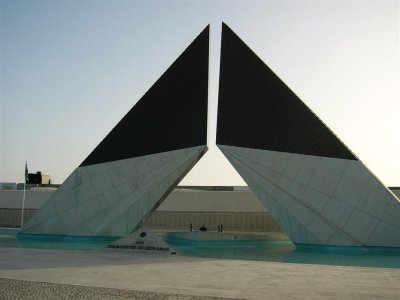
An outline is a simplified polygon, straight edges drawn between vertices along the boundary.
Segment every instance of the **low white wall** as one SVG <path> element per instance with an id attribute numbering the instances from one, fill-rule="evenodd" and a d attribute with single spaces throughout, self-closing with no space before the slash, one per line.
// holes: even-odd
<path id="1" fill-rule="evenodd" d="M 156 211 L 148 217 L 144 219 L 144 226 L 153 229 L 164 229 L 189 230 L 191 224 L 193 225 L 193 229 L 197 230 L 204 225 L 206 227 L 210 230 L 216 231 L 218 225 L 223 224 L 224 231 L 257 232 L 281 232 L 282 230 L 269 213 L 239 212 L 241 213 L 233 212 L 160 212 Z"/>
<path id="2" fill-rule="evenodd" d="M 174 212 L 172 211 L 189 212 L 266 212 L 266 210 L 252 191 L 208 191 L 178 190 L 174 190 L 159 207 L 156 211 Z"/>
<path id="3" fill-rule="evenodd" d="M 256 197 L 252 191 L 202 191 L 180 190 L 173 191 L 159 207 L 156 211 L 175 212 L 267 212 Z M 0 208 L 15 209 L 20 209 L 22 206 L 23 191 L 0 191 Z M 38 209 L 51 196 L 54 191 L 26 191 L 25 206 L 26 209 Z"/>
<path id="4" fill-rule="evenodd" d="M 0 191 L 0 208 L 14 209 L 18 209 L 22 208 L 23 192 L 24 191 L 19 190 L 15 191 Z M 44 190 L 46 191 L 33 191 L 27 190 L 25 196 L 25 209 L 36 209 L 40 208 L 43 203 L 51 196 L 54 191 Z"/>
<path id="5" fill-rule="evenodd" d="M 175 190 L 168 196 L 164 202 L 160 205 L 156 211 L 173 212 L 260 212 L 266 212 L 266 210 L 262 205 L 253 192 L 249 191 L 204 191 L 182 190 Z M 0 191 L 0 208 L 15 209 L 20 209 L 22 206 L 23 191 L 9 191 Z M 43 191 L 26 191 L 25 209 L 38 209 L 51 196 L 54 191 L 45 190 Z M 393 192 L 400 200 L 400 189 Z"/>

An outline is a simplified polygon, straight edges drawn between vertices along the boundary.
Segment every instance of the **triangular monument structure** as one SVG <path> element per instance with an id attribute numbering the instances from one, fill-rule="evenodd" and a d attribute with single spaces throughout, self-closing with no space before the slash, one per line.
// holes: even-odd
<path id="1" fill-rule="evenodd" d="M 209 65 L 209 26 L 207 26 L 179 57 L 82 163 L 29 221 L 23 227 L 22 232 L 34 234 L 50 234 L 80 236 L 125 236 L 139 227 L 143 218 L 155 210 L 173 189 L 197 162 L 207 150 L 208 71 Z"/>
<path id="2" fill-rule="evenodd" d="M 294 243 L 301 244 L 352 246 L 377 246 L 400 247 L 400 202 L 363 164 L 339 139 L 285 84 L 227 25 L 223 24 L 222 35 L 218 107 L 217 145 L 267 209 Z"/>

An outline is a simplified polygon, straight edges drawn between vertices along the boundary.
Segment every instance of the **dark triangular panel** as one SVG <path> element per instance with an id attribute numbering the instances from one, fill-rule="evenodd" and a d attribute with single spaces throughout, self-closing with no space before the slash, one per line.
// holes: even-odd
<path id="1" fill-rule="evenodd" d="M 137 103 L 112 130 L 83 162 L 80 166 L 85 166 L 174 150 L 202 145 L 206 145 L 207 134 L 208 71 L 209 51 L 209 27 L 208 25 L 180 56 Z"/>
<path id="2" fill-rule="evenodd" d="M 223 23 L 222 33 L 219 92 L 217 137 L 217 144 L 276 151 L 320 156 L 358 160 L 332 132 L 285 84 L 227 25 Z"/>

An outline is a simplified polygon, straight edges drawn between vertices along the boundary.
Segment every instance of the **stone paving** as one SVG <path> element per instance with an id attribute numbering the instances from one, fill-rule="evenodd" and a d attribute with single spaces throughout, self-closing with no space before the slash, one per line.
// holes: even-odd
<path id="1" fill-rule="evenodd" d="M 59 299 L 71 300 L 90 299 L 105 299 L 109 300 L 116 299 L 151 300 L 155 299 L 160 300 L 211 300 L 226 299 L 228 298 L 201 296 L 196 296 L 159 293 L 143 291 L 126 290 L 107 288 L 92 287 L 53 283 L 40 282 L 20 280 L 0 278 L 0 300 L 6 299 L 15 300 L 19 299 L 34 300 Z"/>
<path id="2" fill-rule="evenodd" d="M 348 299 L 356 300 L 377 299 L 400 300 L 400 269 L 312 265 L 255 261 L 207 259 L 179 256 L 162 256 L 142 255 L 120 251 L 114 252 L 82 252 L 59 250 L 8 248 L 0 248 L 0 278 L 26 280 L 22 283 L 12 282 L 10 287 L 4 286 L 8 281 L 0 281 L 0 290 L 7 299 L 19 299 L 38 294 L 38 299 L 67 299 L 79 297 L 91 298 L 92 293 L 101 297 L 103 293 L 109 293 L 103 299 L 123 298 L 125 294 L 134 299 L 213 299 L 212 297 L 240 299 Z M 51 290 L 45 295 L 16 290 L 12 287 L 25 284 L 33 292 L 38 281 L 46 287 L 58 286 L 54 291 L 61 290 L 63 294 L 52 294 Z M 84 297 L 86 290 L 89 294 Z"/>

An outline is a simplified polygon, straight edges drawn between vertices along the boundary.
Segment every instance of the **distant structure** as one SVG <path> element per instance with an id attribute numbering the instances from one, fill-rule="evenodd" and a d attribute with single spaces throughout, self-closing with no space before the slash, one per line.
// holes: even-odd
<path id="1" fill-rule="evenodd" d="M 375 246 L 400 247 L 400 202 L 389 189 L 384 186 L 340 140 L 232 30 L 223 23 L 222 36 L 218 107 L 217 145 L 292 241 L 298 244 L 305 244 L 351 246 Z"/>
<path id="2" fill-rule="evenodd" d="M 28 173 L 28 176 L 26 182 L 28 184 L 41 184 L 48 185 L 52 184 L 52 180 L 50 175 L 45 175 L 43 174 L 39 171 L 35 172 L 37 173 Z"/>
<path id="3" fill-rule="evenodd" d="M 17 190 L 17 183 L 13 182 L 0 182 L 0 190 Z"/>
<path id="4" fill-rule="evenodd" d="M 26 161 L 25 170 L 25 183 L 28 184 L 41 184 L 48 185 L 52 184 L 52 180 L 50 175 L 45 175 L 40 171 L 35 172 L 37 173 L 29 173 L 28 170 L 27 162 Z"/>

